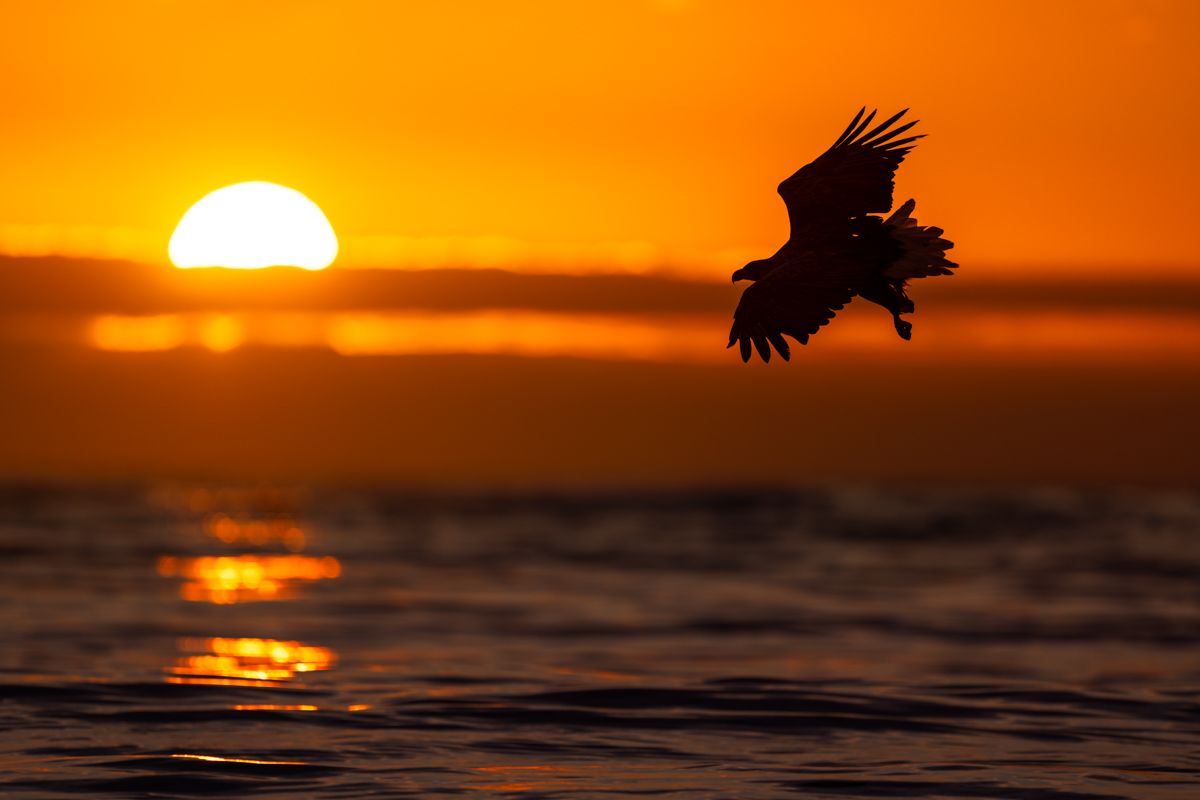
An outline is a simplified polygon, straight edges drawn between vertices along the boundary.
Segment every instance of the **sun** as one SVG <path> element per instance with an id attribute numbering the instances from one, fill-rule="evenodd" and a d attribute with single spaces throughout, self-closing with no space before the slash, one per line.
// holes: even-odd
<path id="1" fill-rule="evenodd" d="M 168 252 L 171 262 L 178 268 L 221 267 L 241 269 L 256 269 L 274 266 L 292 266 L 310 270 L 324 269 L 334 261 L 338 251 L 337 238 L 327 218 L 316 204 L 299 191 L 274 183 L 254 181 L 234 184 L 216 190 L 203 197 L 186 212 L 176 227 L 169 243 Z"/>

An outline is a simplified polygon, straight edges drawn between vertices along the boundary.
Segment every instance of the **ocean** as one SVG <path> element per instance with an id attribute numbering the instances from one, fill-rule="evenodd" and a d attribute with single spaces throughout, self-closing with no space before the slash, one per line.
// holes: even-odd
<path id="1" fill-rule="evenodd" d="M 1040 489 L 931 491 L 874 487 L 636 493 L 454 494 L 195 486 L 89 487 L 58 483 L 0 489 L 0 670 L 0 793 L 7 797 L 410 797 L 967 798 L 1083 800 L 1200 797 L 1200 491 Z"/>

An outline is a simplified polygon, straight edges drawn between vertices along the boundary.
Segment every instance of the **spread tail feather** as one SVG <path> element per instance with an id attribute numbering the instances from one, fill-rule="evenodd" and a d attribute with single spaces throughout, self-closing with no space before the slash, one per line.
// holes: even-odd
<path id="1" fill-rule="evenodd" d="M 885 270 L 888 277 L 899 281 L 941 275 L 950 275 L 958 265 L 945 257 L 945 252 L 954 246 L 952 242 L 942 238 L 943 230 L 936 227 L 920 226 L 911 215 L 915 208 L 915 200 L 909 199 L 884 221 L 885 226 L 893 239 L 900 243 L 904 252 L 900 259 Z"/>

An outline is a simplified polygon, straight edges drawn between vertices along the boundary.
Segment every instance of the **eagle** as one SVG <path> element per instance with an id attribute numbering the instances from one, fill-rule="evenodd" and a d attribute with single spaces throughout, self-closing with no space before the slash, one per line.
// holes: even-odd
<path id="1" fill-rule="evenodd" d="M 911 279 L 950 274 L 957 265 L 944 255 L 954 244 L 943 238 L 941 228 L 920 226 L 912 215 L 916 204 L 911 198 L 885 218 L 881 215 L 892 210 L 895 171 L 923 134 L 904 136 L 919 120 L 896 125 L 909 109 L 903 110 L 868 130 L 877 113 L 862 108 L 828 150 L 777 186 L 789 214 L 790 239 L 772 257 L 751 262 L 732 273 L 732 281 L 749 280 L 734 313 L 728 347 L 738 342 L 742 361 L 749 361 L 753 347 L 764 362 L 770 362 L 772 346 L 785 361 L 791 357 L 786 335 L 804 344 L 856 295 L 889 310 L 899 337 L 910 340 L 912 325 L 900 317 L 916 309 L 904 290 Z"/>

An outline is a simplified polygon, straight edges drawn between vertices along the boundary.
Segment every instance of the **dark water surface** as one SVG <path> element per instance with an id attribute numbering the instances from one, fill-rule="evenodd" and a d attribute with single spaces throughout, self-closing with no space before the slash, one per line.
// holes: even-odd
<path id="1" fill-rule="evenodd" d="M 13 797 L 106 795 L 124 797 L 275 794 L 288 797 L 605 796 L 1099 799 L 1200 797 L 1200 493 L 1041 492 L 930 494 L 850 489 L 799 493 L 425 498 L 401 495 L 170 488 L 90 491 L 57 487 L 0 490 L 3 611 L 0 620 L 0 793 Z"/>

